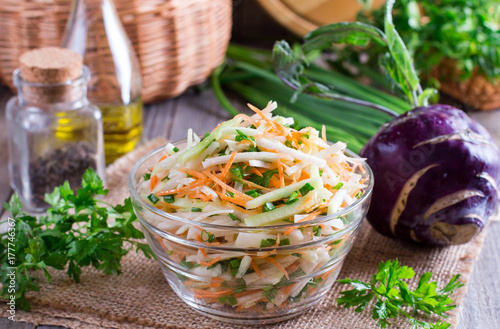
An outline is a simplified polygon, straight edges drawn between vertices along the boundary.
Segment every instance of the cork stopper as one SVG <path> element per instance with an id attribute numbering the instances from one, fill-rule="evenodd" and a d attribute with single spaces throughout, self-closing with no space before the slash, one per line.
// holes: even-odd
<path id="1" fill-rule="evenodd" d="M 82 69 L 83 61 L 81 55 L 65 48 L 51 47 L 45 47 L 24 52 L 19 59 L 21 71 L 21 78 L 26 81 L 36 83 L 46 84 L 53 83 L 58 83 L 79 78 L 82 73 Z"/>

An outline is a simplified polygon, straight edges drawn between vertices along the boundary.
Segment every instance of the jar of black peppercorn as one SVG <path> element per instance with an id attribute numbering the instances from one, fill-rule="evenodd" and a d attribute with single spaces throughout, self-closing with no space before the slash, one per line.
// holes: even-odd
<path id="1" fill-rule="evenodd" d="M 41 213 L 50 206 L 44 201 L 45 193 L 51 193 L 55 187 L 68 181 L 73 191 L 80 187 L 83 174 L 89 168 L 94 169 L 103 180 L 104 178 L 104 163 L 103 132 L 101 111 L 95 106 L 88 103 L 87 96 L 87 84 L 90 78 L 89 70 L 83 65 L 81 56 L 68 49 L 51 47 L 27 51 L 19 57 L 20 67 L 12 75 L 19 94 L 8 101 L 6 112 L 9 140 L 9 166 L 11 187 L 17 192 L 27 212 Z"/>

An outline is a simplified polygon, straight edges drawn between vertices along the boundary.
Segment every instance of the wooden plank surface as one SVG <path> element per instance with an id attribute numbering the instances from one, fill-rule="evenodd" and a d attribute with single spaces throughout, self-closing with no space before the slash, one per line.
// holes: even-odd
<path id="1" fill-rule="evenodd" d="M 474 268 L 465 300 L 461 307 L 461 321 L 457 329 L 500 329 L 500 299 L 497 295 L 500 291 L 500 238 L 500 222 L 491 222 L 488 228 L 485 245 Z M 160 135 L 172 140 L 185 138 L 186 130 L 191 127 L 196 133 L 203 135 L 206 131 L 215 127 L 219 122 L 228 118 L 227 114 L 219 105 L 211 91 L 207 91 L 200 94 L 191 89 L 185 94 L 174 99 L 146 106 L 144 122 L 144 139 L 150 139 Z M 7 160 L 5 144 L 6 140 L 4 112 L 4 104 L 11 95 L 4 89 L 0 89 L 0 155 L 3 160 L 0 164 L 0 196 L 3 201 L 11 192 L 8 182 L 8 174 L 5 168 Z M 495 137 L 499 136 L 500 126 L 496 123 L 500 122 L 500 112 L 472 114 L 474 117 L 484 123 L 493 133 Z M 0 329 L 59 329 L 63 327 L 45 326 L 36 326 L 26 323 L 14 323 L 4 318 L 0 318 Z"/>

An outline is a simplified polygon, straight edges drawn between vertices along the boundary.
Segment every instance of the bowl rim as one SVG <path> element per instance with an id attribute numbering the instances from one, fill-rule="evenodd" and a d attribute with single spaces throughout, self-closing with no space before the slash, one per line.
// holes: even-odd
<path id="1" fill-rule="evenodd" d="M 295 227 L 302 227 L 321 224 L 340 217 L 344 216 L 360 207 L 366 202 L 370 200 L 370 196 L 373 192 L 374 180 L 374 176 L 372 171 L 368 164 L 364 162 L 364 169 L 366 170 L 368 178 L 368 184 L 365 191 L 362 196 L 350 205 L 343 209 L 332 214 L 324 216 L 320 216 L 313 220 L 296 223 L 289 223 L 277 225 L 255 226 L 233 226 L 196 222 L 197 226 L 205 228 L 224 230 L 228 229 L 240 232 L 262 230 L 274 230 Z M 135 187 L 134 181 L 137 171 L 142 164 L 159 153 L 165 150 L 165 145 L 149 152 L 138 160 L 131 169 L 128 179 L 128 186 L 132 200 L 137 200 L 141 206 L 159 216 L 180 222 L 184 224 L 193 224 L 192 220 L 175 215 L 175 213 L 168 213 L 157 208 L 144 201 Z M 358 220 L 352 222 L 337 232 L 342 232 L 353 226 L 359 225 Z M 358 158 L 360 156 L 346 148 L 346 152 L 349 156 Z M 172 143 L 174 145 L 179 145 L 186 141 L 186 138 Z M 168 233 L 160 229 L 147 222 L 157 230 Z"/>

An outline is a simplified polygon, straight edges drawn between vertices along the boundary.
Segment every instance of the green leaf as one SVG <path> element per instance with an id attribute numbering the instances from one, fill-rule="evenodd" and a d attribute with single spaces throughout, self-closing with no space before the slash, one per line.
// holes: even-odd
<path id="1" fill-rule="evenodd" d="M 393 59 L 398 69 L 404 77 L 404 82 L 409 86 L 406 88 L 410 90 L 412 95 L 410 99 L 415 106 L 419 105 L 416 97 L 417 93 L 420 89 L 420 81 L 414 68 L 413 64 L 413 60 L 406 47 L 406 46 L 395 28 L 392 18 L 392 11 L 395 0 L 388 0 L 386 3 L 386 15 L 384 23 L 384 30 L 387 42 L 387 45 Z"/>
<path id="2" fill-rule="evenodd" d="M 438 91 L 434 88 L 426 88 L 422 93 L 418 95 L 418 105 L 421 106 L 428 106 L 429 102 L 429 99 L 433 97 L 438 94 Z"/>
<path id="3" fill-rule="evenodd" d="M 16 218 L 21 211 L 23 206 L 16 192 L 11 197 L 8 203 L 4 203 L 4 209 L 11 213 L 13 218 Z"/>
<path id="4" fill-rule="evenodd" d="M 268 212 L 273 210 L 277 208 L 276 207 L 272 202 L 266 202 L 262 207 L 262 212 Z"/>
<path id="5" fill-rule="evenodd" d="M 308 183 L 306 183 L 303 187 L 299 189 L 300 192 L 302 196 L 304 196 L 311 191 L 314 190 L 314 187 Z"/>
<path id="6" fill-rule="evenodd" d="M 340 44 L 345 44 L 345 43 L 356 46 L 365 47 L 371 40 L 381 45 L 387 45 L 387 41 L 383 32 L 379 29 L 373 26 L 358 22 L 343 22 L 323 26 L 307 34 L 304 38 L 305 42 L 302 46 L 302 50 L 306 53 L 315 50 L 322 50 L 330 48 L 333 43 Z"/>

